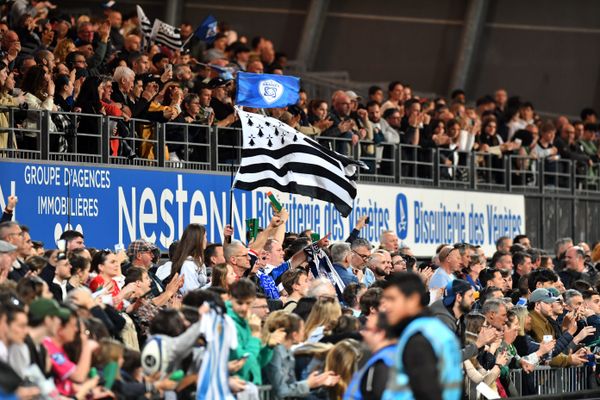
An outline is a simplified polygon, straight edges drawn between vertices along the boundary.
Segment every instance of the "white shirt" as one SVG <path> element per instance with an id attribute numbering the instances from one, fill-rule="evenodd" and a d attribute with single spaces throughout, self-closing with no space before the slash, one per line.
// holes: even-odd
<path id="1" fill-rule="evenodd" d="M 68 280 L 63 280 L 65 281 L 61 282 L 55 276 L 52 282 L 56 284 L 60 287 L 62 294 L 62 301 L 65 301 L 67 298 L 67 288 Z"/>

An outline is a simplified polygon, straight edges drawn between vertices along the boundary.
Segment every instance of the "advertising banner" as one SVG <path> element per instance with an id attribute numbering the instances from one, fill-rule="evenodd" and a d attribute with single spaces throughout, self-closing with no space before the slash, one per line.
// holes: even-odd
<path id="1" fill-rule="evenodd" d="M 274 213 L 267 196 L 268 188 L 251 192 L 234 190 L 233 204 L 230 204 L 230 176 L 226 174 L 208 173 L 153 168 L 80 166 L 61 163 L 0 162 L 0 206 L 4 209 L 9 195 L 14 194 L 19 198 L 15 219 L 29 227 L 34 240 L 41 240 L 50 249 L 65 229 L 76 229 L 84 233 L 86 245 L 99 248 L 113 248 L 115 244 L 127 244 L 138 238 L 145 238 L 164 250 L 181 235 L 189 222 L 206 225 L 209 242 L 221 242 L 225 225 L 229 223 L 231 206 L 236 240 L 244 238 L 247 218 L 257 218 L 261 227 L 265 227 Z M 351 214 L 345 219 L 329 204 L 302 196 L 273 192 L 290 213 L 286 231 L 299 232 L 310 229 L 322 236 L 330 233 L 333 241 L 345 241 L 360 216 L 368 214 L 371 222 L 361 232 L 361 236 L 378 246 L 381 232 L 392 230 L 412 249 L 416 256 L 431 257 L 440 243 L 466 242 L 483 246 L 489 257 L 495 251 L 494 242 L 500 236 L 512 237 L 525 231 L 525 208 L 523 196 L 491 193 L 360 184 Z"/>

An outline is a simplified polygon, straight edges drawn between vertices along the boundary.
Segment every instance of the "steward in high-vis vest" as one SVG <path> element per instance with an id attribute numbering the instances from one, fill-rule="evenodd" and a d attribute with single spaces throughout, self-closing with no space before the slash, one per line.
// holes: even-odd
<path id="1" fill-rule="evenodd" d="M 461 399 L 463 380 L 461 351 L 457 336 L 439 320 L 431 315 L 426 307 L 429 301 L 427 289 L 419 276 L 411 272 L 400 272 L 388 276 L 385 283 L 381 307 L 386 314 L 388 323 L 396 329 L 398 340 L 393 369 L 390 375 L 387 388 L 382 398 L 386 400 L 420 400 L 457 400 Z"/>
<path id="2" fill-rule="evenodd" d="M 386 314 L 377 312 L 369 315 L 363 328 L 360 332 L 363 338 L 364 342 L 372 353 L 371 357 L 368 360 L 354 375 L 344 395 L 344 400 L 380 400 L 387 385 L 391 370 L 395 363 L 396 347 L 396 338 L 387 321 Z"/>

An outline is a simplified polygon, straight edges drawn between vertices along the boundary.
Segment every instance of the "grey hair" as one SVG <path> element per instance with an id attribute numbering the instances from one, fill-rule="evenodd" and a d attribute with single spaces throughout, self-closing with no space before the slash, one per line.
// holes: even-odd
<path id="1" fill-rule="evenodd" d="M 565 291 L 563 295 L 564 300 L 566 304 L 571 305 L 571 301 L 574 297 L 578 296 L 582 296 L 582 293 L 577 290 L 573 289 L 568 289 L 570 290 Z"/>
<path id="2" fill-rule="evenodd" d="M 342 263 L 347 256 L 351 249 L 350 244 L 343 242 L 345 243 L 335 243 L 330 247 L 331 257 L 333 263 Z"/>
<path id="3" fill-rule="evenodd" d="M 314 280 L 313 280 L 307 294 L 308 297 L 314 297 L 318 298 L 323 295 L 328 295 L 329 293 L 328 289 L 332 286 L 331 282 L 324 278 L 319 278 Z"/>
<path id="4" fill-rule="evenodd" d="M 115 71 L 113 75 L 113 80 L 118 83 L 121 79 L 130 77 L 134 79 L 135 79 L 135 72 L 131 69 L 128 67 L 124 66 L 120 66 L 115 69 Z"/>
<path id="5" fill-rule="evenodd" d="M 492 312 L 497 313 L 502 306 L 506 307 L 503 299 L 488 299 L 484 304 L 482 308 L 482 314 L 486 315 Z"/>
<path id="6" fill-rule="evenodd" d="M 560 238 L 555 242 L 554 249 L 555 255 L 560 256 L 559 252 L 560 248 L 568 243 L 573 243 L 573 239 L 569 237 L 562 237 L 564 238 Z"/>
<path id="7" fill-rule="evenodd" d="M 244 248 L 245 247 L 242 242 L 235 240 L 233 240 L 228 246 L 224 247 L 224 257 L 227 263 L 228 262 L 230 257 L 235 255 L 240 248 Z"/>
<path id="8" fill-rule="evenodd" d="M 365 247 L 370 250 L 371 249 L 371 245 L 369 241 L 365 239 L 359 238 L 352 242 L 351 247 L 352 250 L 355 250 L 360 247 Z"/>

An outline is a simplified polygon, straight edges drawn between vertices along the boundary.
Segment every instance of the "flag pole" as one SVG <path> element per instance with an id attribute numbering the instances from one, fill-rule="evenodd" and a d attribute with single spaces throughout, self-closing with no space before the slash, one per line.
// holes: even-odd
<path id="1" fill-rule="evenodd" d="M 192 33 L 185 41 L 181 46 L 181 50 L 183 50 L 188 43 L 192 38 L 194 35 L 194 33 Z"/>

